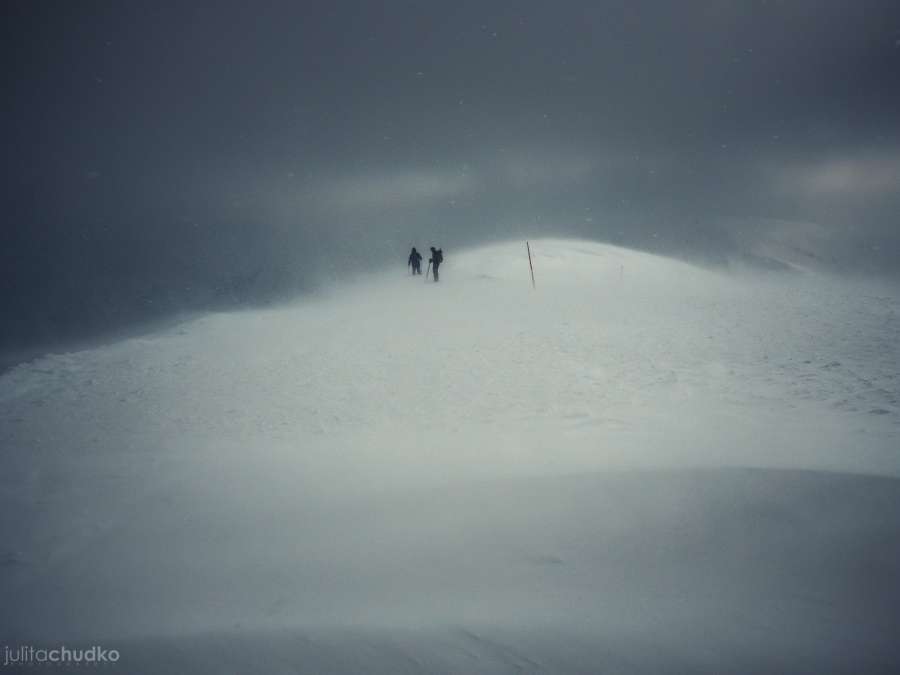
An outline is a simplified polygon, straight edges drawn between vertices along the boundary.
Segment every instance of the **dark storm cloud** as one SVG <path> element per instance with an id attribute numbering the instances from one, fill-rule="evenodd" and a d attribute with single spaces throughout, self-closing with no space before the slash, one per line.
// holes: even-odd
<path id="1" fill-rule="evenodd" d="M 324 275 L 400 256 L 409 242 L 454 245 L 519 234 L 572 233 L 685 255 L 721 258 L 779 237 L 848 269 L 896 270 L 900 177 L 900 6 L 892 2 L 768 1 L 735 2 L 281 3 L 16 3 L 5 6 L 3 308 L 8 346 L 90 332 L 179 309 L 258 300 L 306 287 Z"/>

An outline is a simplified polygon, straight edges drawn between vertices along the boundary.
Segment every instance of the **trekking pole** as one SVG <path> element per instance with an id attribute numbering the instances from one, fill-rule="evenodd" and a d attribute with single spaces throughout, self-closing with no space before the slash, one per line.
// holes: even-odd
<path id="1" fill-rule="evenodd" d="M 530 249 L 530 245 L 528 241 L 526 241 L 526 248 L 527 248 L 529 264 L 533 289 L 536 289 L 533 269 L 532 260 Z"/>
<path id="2" fill-rule="evenodd" d="M 429 262 L 426 273 L 425 281 L 429 280 L 428 279 L 428 276 L 430 272 L 431 266 L 431 261 L 429 261 Z"/>

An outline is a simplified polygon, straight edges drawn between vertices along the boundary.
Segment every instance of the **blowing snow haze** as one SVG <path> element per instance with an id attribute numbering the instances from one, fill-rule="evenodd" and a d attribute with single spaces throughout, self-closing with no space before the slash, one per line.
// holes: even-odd
<path id="1" fill-rule="evenodd" d="M 900 671 L 900 134 L 900 2 L 635 2 L 621 2 L 11 2 L 4 5 L 3 176 L 0 313 L 0 672 L 83 672 L 86 664 L 36 662 L 28 647 L 115 650 L 115 673 L 413 673 L 417 675 L 524 673 L 880 673 Z M 405 267 L 412 245 L 425 255 L 420 276 Z"/>
<path id="2" fill-rule="evenodd" d="M 213 3 L 12 2 L 4 7 L 2 316 L 2 346 L 7 350 L 87 336 L 185 310 L 257 303 L 378 265 L 400 262 L 409 244 L 435 242 L 446 248 L 521 235 L 575 235 L 709 261 L 803 262 L 845 271 L 896 275 L 900 200 L 900 9 L 895 2 L 695 2 Z"/>

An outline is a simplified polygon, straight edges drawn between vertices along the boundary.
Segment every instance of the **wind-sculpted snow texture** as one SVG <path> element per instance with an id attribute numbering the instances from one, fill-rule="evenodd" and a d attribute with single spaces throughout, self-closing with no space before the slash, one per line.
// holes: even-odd
<path id="1" fill-rule="evenodd" d="M 532 241 L 537 289 L 533 290 L 523 241 L 446 254 L 439 285 L 392 270 L 290 305 L 262 311 L 210 314 L 167 331 L 75 353 L 53 354 L 15 368 L 0 377 L 0 499 L 0 640 L 4 645 L 68 643 L 117 647 L 122 672 L 498 673 L 505 672 L 878 672 L 900 668 L 895 632 L 900 622 L 900 315 L 897 289 L 802 272 L 713 271 L 634 251 L 582 241 Z"/>

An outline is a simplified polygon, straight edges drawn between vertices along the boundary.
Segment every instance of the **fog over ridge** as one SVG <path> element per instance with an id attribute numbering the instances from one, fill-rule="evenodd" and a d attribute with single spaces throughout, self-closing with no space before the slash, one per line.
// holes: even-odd
<path id="1" fill-rule="evenodd" d="M 177 7 L 151 3 L 80 3 L 59 7 L 24 2 L 9 4 L 3 28 L 6 88 L 2 242 L 3 350 L 94 335 L 187 310 L 251 305 L 309 290 L 320 282 L 402 261 L 407 246 L 437 244 L 446 248 L 523 236 L 579 236 L 710 262 L 778 260 L 785 245 L 816 268 L 855 275 L 898 277 L 900 195 L 900 103 L 895 74 L 900 66 L 900 11 L 894 2 L 714 2 L 677 2 L 457 3 L 450 5 L 270 2 L 260 9 L 235 1 Z"/>

